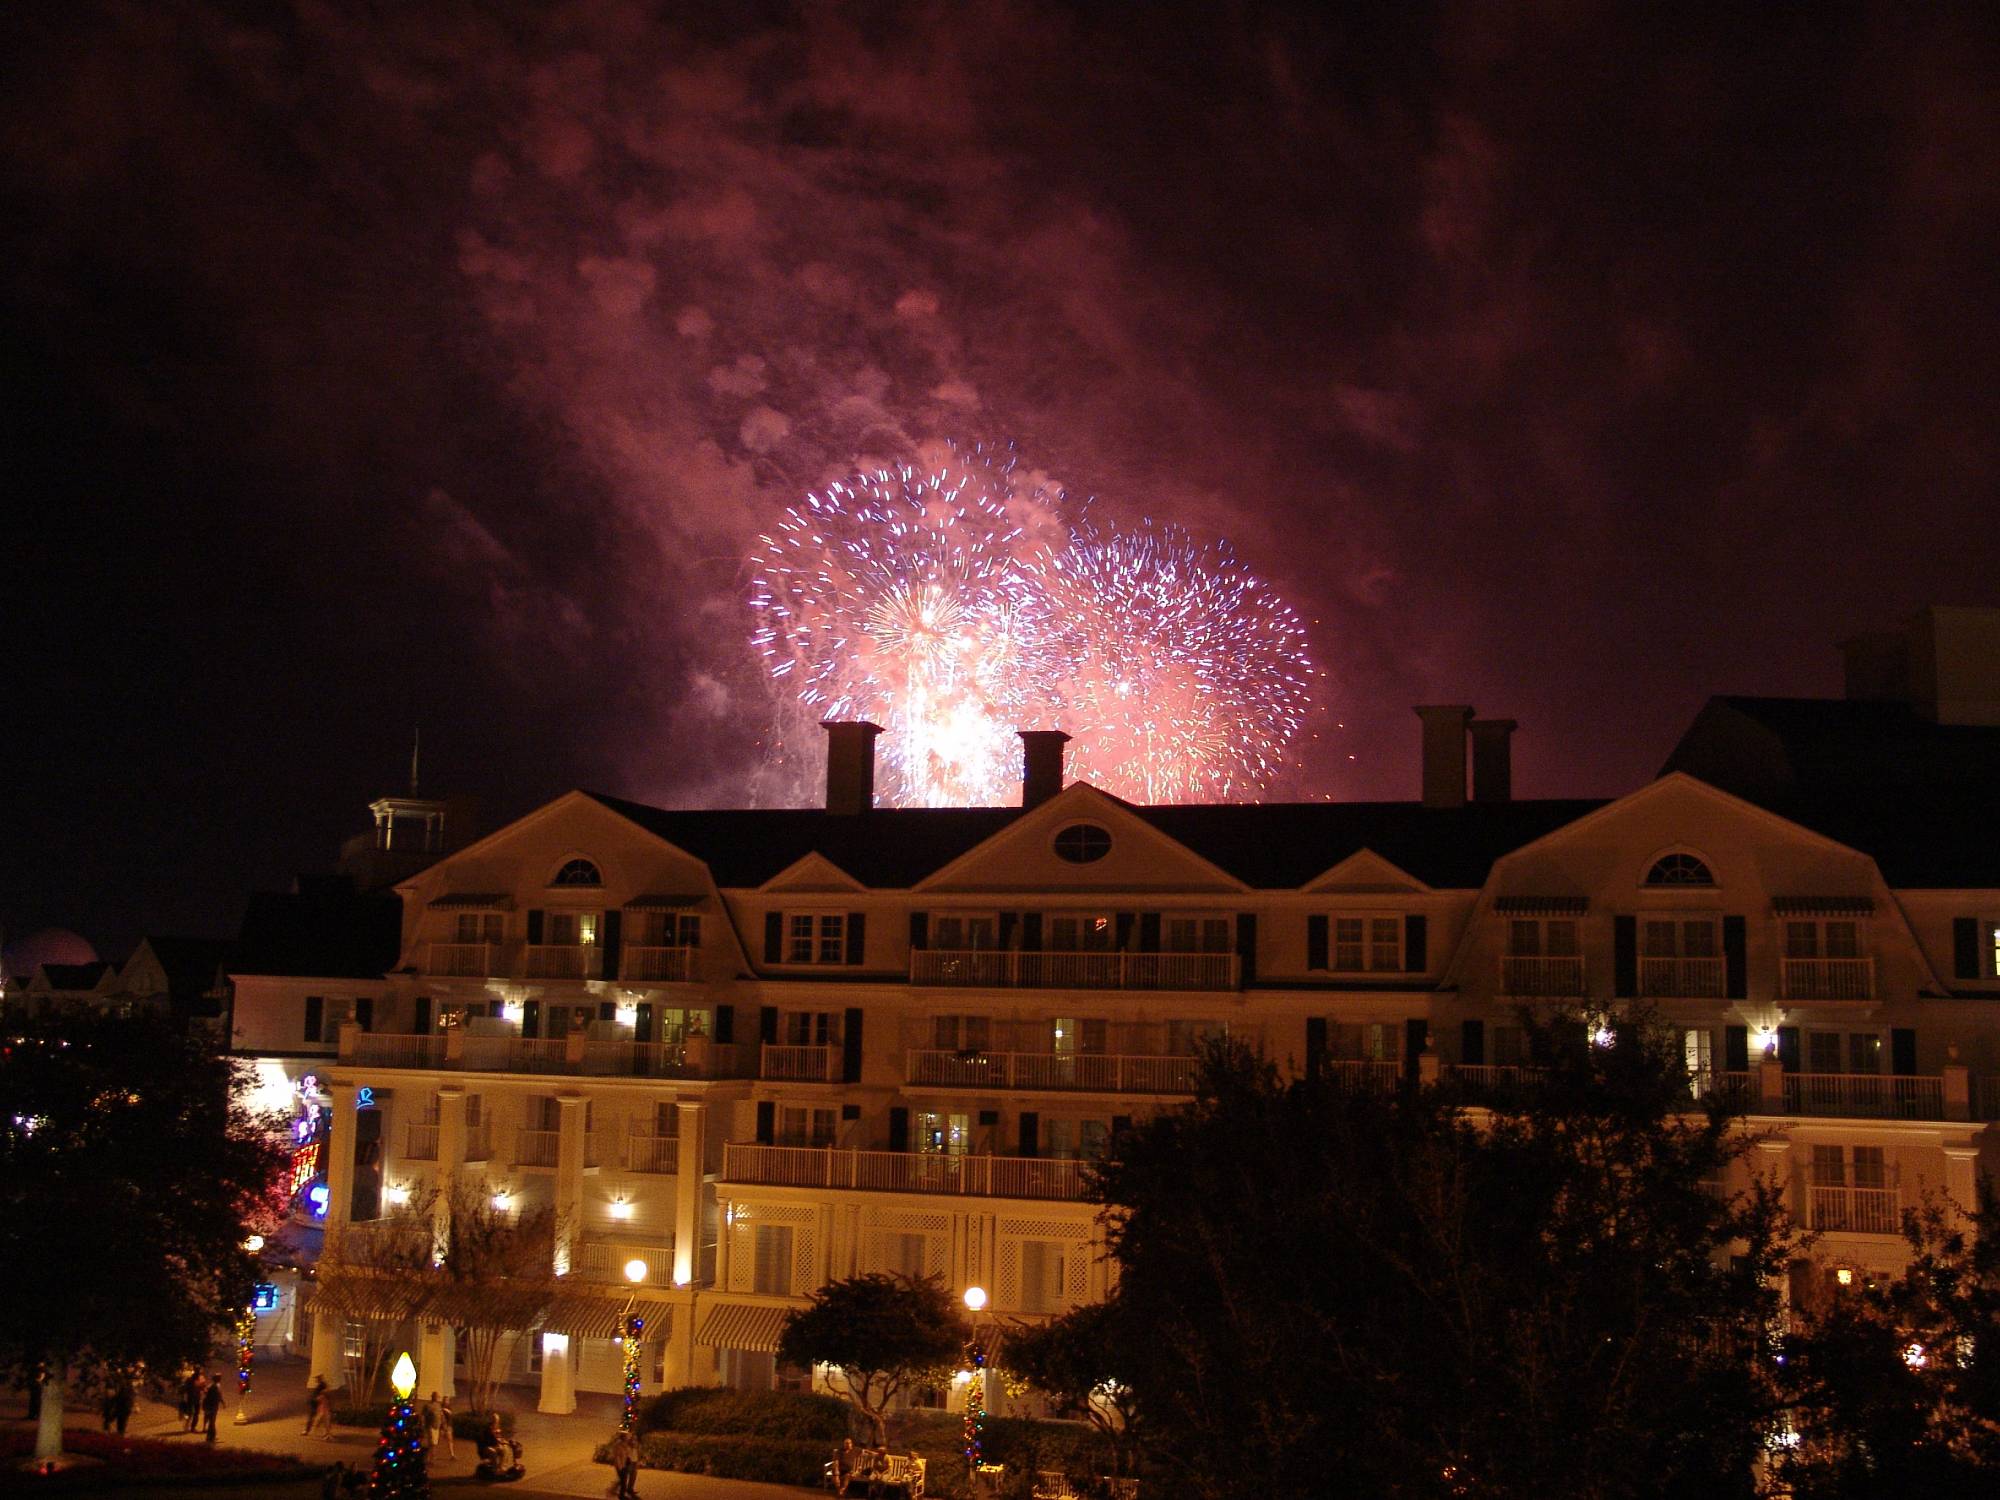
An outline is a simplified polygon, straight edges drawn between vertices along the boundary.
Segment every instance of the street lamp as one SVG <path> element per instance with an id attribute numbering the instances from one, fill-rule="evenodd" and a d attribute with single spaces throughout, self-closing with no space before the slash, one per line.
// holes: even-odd
<path id="1" fill-rule="evenodd" d="M 633 1286 L 621 1320 L 623 1352 L 624 1402 L 622 1430 L 630 1432 L 634 1424 L 634 1410 L 641 1388 L 640 1355 L 644 1329 L 644 1318 L 633 1314 L 639 1286 L 645 1282 L 649 1274 L 649 1265 L 644 1259 L 635 1257 L 624 1264 L 624 1275 Z"/>
<path id="2" fill-rule="evenodd" d="M 964 1450 L 968 1465 L 968 1485 L 972 1493 L 977 1493 L 976 1485 L 983 1452 L 984 1380 L 986 1359 L 978 1338 L 978 1316 L 988 1303 L 987 1292 L 981 1287 L 973 1284 L 963 1292 L 963 1302 L 972 1316 L 970 1337 L 966 1350 L 968 1367 L 971 1373 L 967 1390 L 964 1423 Z"/>

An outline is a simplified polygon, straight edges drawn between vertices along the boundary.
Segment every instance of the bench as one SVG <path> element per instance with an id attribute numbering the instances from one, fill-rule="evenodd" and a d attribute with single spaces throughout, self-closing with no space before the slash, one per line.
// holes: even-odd
<path id="1" fill-rule="evenodd" d="M 850 1497 L 894 1497 L 898 1500 L 924 1500 L 927 1460 L 913 1455 L 887 1454 L 884 1468 L 872 1471 L 857 1471 L 850 1480 L 848 1491 Z M 830 1460 L 823 1465 L 823 1485 L 830 1490 L 838 1488 L 834 1461 Z"/>
<path id="2" fill-rule="evenodd" d="M 1080 1500 L 1080 1493 L 1064 1471 L 1038 1471 L 1032 1490 L 1033 1500 Z M 1107 1478 L 1101 1481 L 1115 1500 L 1136 1500 L 1140 1482 L 1134 1478 Z M 1092 1494 L 1106 1494 L 1106 1489 L 1094 1488 Z"/>

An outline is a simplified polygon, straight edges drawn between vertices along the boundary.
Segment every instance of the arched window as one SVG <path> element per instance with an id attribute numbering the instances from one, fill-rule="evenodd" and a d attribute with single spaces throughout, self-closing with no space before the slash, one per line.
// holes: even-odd
<path id="1" fill-rule="evenodd" d="M 596 887 L 602 884 L 600 873 L 597 866 L 592 861 L 580 858 L 568 861 L 560 868 L 551 882 L 553 887 Z"/>
<path id="2" fill-rule="evenodd" d="M 1648 886 L 1713 886 L 1715 882 L 1707 865 L 1697 857 L 1682 852 L 1663 856 L 1649 870 L 1644 883 Z"/>
<path id="3" fill-rule="evenodd" d="M 1111 847 L 1111 837 L 1108 830 L 1094 824 L 1079 823 L 1066 826 L 1054 835 L 1053 846 L 1055 854 L 1066 861 L 1080 864 L 1093 862 L 1107 856 Z"/>

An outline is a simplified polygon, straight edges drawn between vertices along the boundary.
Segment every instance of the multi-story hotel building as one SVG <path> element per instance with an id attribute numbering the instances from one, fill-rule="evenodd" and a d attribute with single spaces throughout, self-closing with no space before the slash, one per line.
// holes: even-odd
<path id="1" fill-rule="evenodd" d="M 1363 1087 L 1501 1079 L 1524 1064 L 1520 1007 L 1561 1005 L 1608 1019 L 1643 1003 L 1681 1035 L 1694 1092 L 1732 1089 L 1760 1134 L 1752 1165 L 1783 1182 L 1800 1223 L 1818 1232 L 1816 1275 L 1899 1266 L 1898 1211 L 1932 1189 L 1972 1202 L 2000 1100 L 2000 824 L 1992 820 L 2000 689 L 1944 696 L 1875 665 L 1852 700 L 1811 704 L 1718 698 L 1688 732 L 1661 778 L 1612 801 L 1513 800 L 1507 722 L 1454 706 L 1422 708 L 1423 799 L 1405 803 L 1141 807 L 1062 780 L 1062 735 L 1026 733 L 1019 808 L 891 811 L 872 805 L 872 725 L 830 724 L 826 805 L 805 810 L 671 811 L 574 791 L 404 880 L 400 953 L 332 1011 L 325 978 L 266 974 L 238 979 L 237 1040 L 250 1049 L 323 1051 L 319 1080 L 332 1104 L 327 1239 L 411 1232 L 397 1210 L 449 1181 L 558 1211 L 562 1293 L 506 1355 L 511 1380 L 538 1381 L 544 1410 L 569 1410 L 576 1391 L 620 1388 L 619 1318 L 633 1305 L 647 1313 L 646 1389 L 699 1381 L 769 1384 L 781 1319 L 825 1280 L 868 1270 L 916 1271 L 987 1289 L 999 1317 L 1036 1319 L 1106 1294 L 1107 1267 L 1083 1166 L 1130 1121 L 1186 1099 L 1201 1038 L 1224 1031 L 1288 1070 L 1334 1070 Z M 313 1319 L 313 1367 L 335 1379 L 350 1320 L 387 1314 L 323 1295 Z M 451 1382 L 450 1330 L 411 1327 L 425 1390 Z M 1943 755 L 1914 789 L 1868 784 L 1865 749 L 1904 767 Z"/>

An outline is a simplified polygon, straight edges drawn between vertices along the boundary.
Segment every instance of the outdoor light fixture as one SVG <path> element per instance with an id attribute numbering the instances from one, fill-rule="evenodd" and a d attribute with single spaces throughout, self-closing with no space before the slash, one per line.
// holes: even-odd
<path id="1" fill-rule="evenodd" d="M 513 1198 L 509 1192 L 502 1190 L 492 1196 L 491 1205 L 495 1211 L 503 1213 L 509 1212 L 513 1205 Z"/>
<path id="2" fill-rule="evenodd" d="M 635 1027 L 637 1018 L 637 1004 L 626 1002 L 617 1004 L 614 1011 L 614 1019 L 619 1026 L 628 1027 Z"/>
<path id="3" fill-rule="evenodd" d="M 624 1265 L 624 1273 L 627 1279 L 635 1284 L 645 1282 L 649 1273 L 649 1267 L 646 1261 L 635 1257 Z"/>
<path id="4" fill-rule="evenodd" d="M 634 1210 L 633 1206 L 628 1200 L 620 1198 L 612 1201 L 609 1206 L 609 1212 L 611 1217 L 622 1220 L 629 1220 L 633 1215 Z"/>
<path id="5" fill-rule="evenodd" d="M 416 1369 L 409 1353 L 405 1351 L 400 1354 L 391 1374 L 391 1385 L 399 1400 L 407 1401 L 416 1384 Z"/>
<path id="6" fill-rule="evenodd" d="M 522 1023 L 524 1012 L 522 1002 L 514 1000 L 505 1000 L 502 1004 L 502 1018 L 508 1022 L 518 1024 Z"/>
<path id="7" fill-rule="evenodd" d="M 411 1195 L 409 1187 L 405 1184 L 397 1183 L 391 1185 L 385 1189 L 384 1196 L 390 1203 L 400 1206 L 408 1203 Z"/>
<path id="8" fill-rule="evenodd" d="M 242 1247 L 245 1252 L 255 1254 L 261 1251 L 265 1243 L 264 1237 L 253 1233 L 242 1242 Z"/>
<path id="9" fill-rule="evenodd" d="M 977 1313 L 985 1307 L 988 1299 L 986 1291 L 981 1287 L 975 1285 L 968 1288 L 963 1295 L 964 1304 L 970 1311 Z"/>
<path id="10" fill-rule="evenodd" d="M 1836 1269 L 1835 1275 L 1837 1283 L 1843 1287 L 1852 1286 L 1854 1274 L 1851 1268 L 1842 1266 Z"/>

